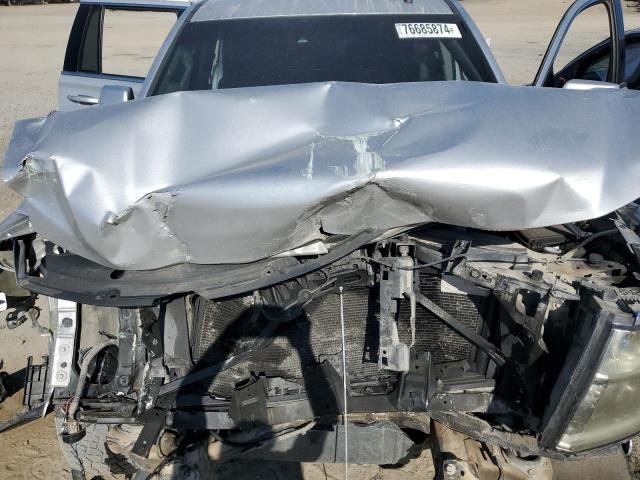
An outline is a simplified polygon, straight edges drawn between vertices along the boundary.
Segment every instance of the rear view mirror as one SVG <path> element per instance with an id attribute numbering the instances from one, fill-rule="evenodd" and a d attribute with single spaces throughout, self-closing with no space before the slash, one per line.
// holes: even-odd
<path id="1" fill-rule="evenodd" d="M 129 101 L 134 99 L 134 96 L 132 88 L 128 86 L 118 85 L 106 85 L 101 88 L 99 102 L 100 106 L 115 104 Z"/>
<path id="2" fill-rule="evenodd" d="M 606 89 L 619 89 L 621 88 L 619 84 L 599 81 L 592 80 L 576 79 L 571 79 L 566 82 L 563 86 L 564 89 L 575 90 L 583 90 Z"/>

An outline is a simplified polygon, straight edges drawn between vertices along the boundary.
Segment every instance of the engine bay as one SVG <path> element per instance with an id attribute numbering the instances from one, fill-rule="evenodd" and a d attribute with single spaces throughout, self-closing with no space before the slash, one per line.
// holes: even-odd
<path id="1" fill-rule="evenodd" d="M 258 459 L 286 458 L 293 461 L 339 461 L 345 457 L 337 443 L 349 421 L 360 443 L 378 448 L 350 453 L 350 463 L 398 463 L 421 447 L 438 426 L 520 456 L 573 457 L 614 447 L 626 438 L 624 428 L 594 445 L 575 432 L 573 418 L 598 414 L 599 399 L 607 389 L 598 385 L 597 373 L 612 348 L 622 349 L 610 339 L 624 331 L 628 337 L 620 345 L 634 345 L 640 290 L 637 285 L 640 239 L 635 232 L 637 208 L 634 204 L 617 212 L 614 218 L 515 232 L 491 232 L 431 223 L 344 251 L 354 239 L 335 239 L 327 254 L 277 258 L 253 265 L 213 266 L 218 276 L 227 271 L 226 296 L 213 289 L 155 295 L 167 272 L 109 272 L 111 290 L 92 289 L 105 271 L 35 235 L 13 241 L 13 266 L 9 259 L 2 265 L 15 269 L 19 287 L 50 295 L 67 274 L 77 277 L 64 291 L 56 291 L 57 305 L 52 310 L 52 349 L 46 368 L 51 368 L 50 382 L 39 387 L 47 406 L 55 405 L 64 425 L 63 434 L 73 437 L 87 424 L 135 425 L 138 430 L 132 453 L 146 459 L 163 432 L 199 432 L 214 435 L 222 444 Z M 34 312 L 34 293 L 9 299 L 16 312 Z M 135 275 L 157 276 L 133 290 Z M 263 272 L 259 278 L 248 276 L 251 269 Z M 201 283 L 205 275 L 185 277 Z M 186 280 L 176 279 L 174 290 Z M 69 361 L 60 354 L 71 351 Z"/>

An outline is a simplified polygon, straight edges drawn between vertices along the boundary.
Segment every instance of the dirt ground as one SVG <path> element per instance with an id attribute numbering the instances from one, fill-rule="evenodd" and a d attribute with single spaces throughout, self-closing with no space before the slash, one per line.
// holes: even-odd
<path id="1" fill-rule="evenodd" d="M 0 7 L 0 158 L 3 157 L 15 120 L 45 115 L 56 107 L 58 75 L 61 69 L 68 34 L 78 5 L 43 5 L 39 6 Z M 495 54 L 509 83 L 524 84 L 532 81 L 547 44 L 563 12 L 570 4 L 570 0 L 464 0 L 463 4 L 475 19 Z M 48 418 L 0 436 L 0 480 L 55 479 L 71 478 L 54 439 L 52 419 Z M 3 327 L 3 317 L 0 316 L 0 369 L 12 374 L 25 367 L 27 356 L 32 355 L 37 359 L 46 352 L 46 339 L 42 338 L 27 324 L 11 331 Z M 387 469 L 353 466 L 351 479 L 386 479 L 433 478 L 433 469 L 428 451 L 402 469 Z M 566 61 L 604 37 L 604 18 L 601 11 L 582 18 L 570 34 L 562 59 Z M 342 465 L 305 465 L 305 478 L 343 478 Z M 18 197 L 0 183 L 0 220 L 12 211 L 18 203 Z M 0 422 L 16 413 L 21 407 L 21 392 L 17 392 L 0 406 Z M 625 9 L 626 28 L 640 27 L 640 13 L 628 5 Z M 126 35 L 118 40 L 127 44 Z"/>

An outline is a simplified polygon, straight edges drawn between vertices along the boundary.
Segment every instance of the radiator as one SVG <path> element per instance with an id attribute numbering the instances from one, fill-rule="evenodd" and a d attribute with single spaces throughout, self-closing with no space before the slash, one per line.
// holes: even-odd
<path id="1" fill-rule="evenodd" d="M 304 385 L 305 369 L 327 360 L 338 368 L 341 364 L 340 300 L 338 294 L 328 294 L 310 303 L 305 309 L 305 313 L 294 320 L 280 325 L 271 343 L 263 347 L 250 358 L 213 378 L 207 386 L 211 394 L 229 398 L 237 383 L 253 375 L 264 374 L 270 377 L 279 377 Z M 199 298 L 195 306 L 196 323 L 193 348 L 196 361 L 203 365 L 219 362 L 249 347 L 266 324 L 246 298 L 237 298 L 219 302 L 209 301 Z M 375 314 L 378 309 L 378 288 L 359 287 L 344 291 L 345 332 L 347 343 L 347 365 L 351 382 L 388 383 L 396 378 L 396 373 L 378 369 L 378 322 Z M 472 354 L 474 347 L 418 305 L 416 319 L 416 349 L 431 352 L 435 363 L 466 359 Z M 477 330 L 481 322 L 482 298 L 440 291 L 440 277 L 423 275 L 420 279 L 420 288 L 423 293 L 467 326 Z M 411 342 L 408 301 L 402 300 L 397 317 L 400 340 L 408 344 Z"/>

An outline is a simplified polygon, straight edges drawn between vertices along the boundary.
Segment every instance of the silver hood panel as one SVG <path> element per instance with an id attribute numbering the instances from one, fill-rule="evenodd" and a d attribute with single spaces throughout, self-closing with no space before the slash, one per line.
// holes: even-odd
<path id="1" fill-rule="evenodd" d="M 327 83 L 200 92 L 183 92 L 120 104 L 49 115 L 46 119 L 28 120 L 17 123 L 4 164 L 4 178 L 9 186 L 24 197 L 17 218 L 48 239 L 81 256 L 112 268 L 146 270 L 183 262 L 207 264 L 251 262 L 310 244 L 330 234 L 355 234 L 366 229 L 383 230 L 434 221 L 491 230 L 516 230 L 595 218 L 608 213 L 640 197 L 640 139 L 635 126 L 640 114 L 640 94 L 632 91 L 575 91 L 461 82 L 386 85 Z"/>

